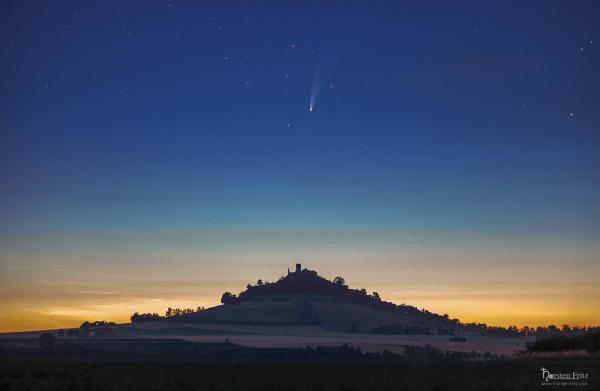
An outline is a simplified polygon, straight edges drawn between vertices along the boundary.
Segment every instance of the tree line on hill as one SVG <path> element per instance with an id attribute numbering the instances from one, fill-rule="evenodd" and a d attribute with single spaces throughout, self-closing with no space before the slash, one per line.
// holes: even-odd
<path id="1" fill-rule="evenodd" d="M 179 320 L 182 316 L 201 312 L 205 310 L 205 307 L 199 305 L 196 309 L 190 308 L 183 309 L 177 308 L 173 308 L 169 307 L 166 312 L 164 316 L 162 316 L 157 313 L 144 313 L 140 314 L 136 312 L 130 317 L 131 323 L 142 323 L 148 321 L 175 321 Z"/>

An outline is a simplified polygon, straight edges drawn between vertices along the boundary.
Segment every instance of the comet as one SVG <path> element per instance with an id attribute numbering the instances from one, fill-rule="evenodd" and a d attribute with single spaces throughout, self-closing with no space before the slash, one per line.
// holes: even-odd
<path id="1" fill-rule="evenodd" d="M 313 81 L 310 97 L 309 106 L 309 112 L 314 112 L 316 104 L 318 98 L 321 85 L 323 80 L 325 76 L 325 65 L 321 64 L 317 66 L 317 67 Z"/>

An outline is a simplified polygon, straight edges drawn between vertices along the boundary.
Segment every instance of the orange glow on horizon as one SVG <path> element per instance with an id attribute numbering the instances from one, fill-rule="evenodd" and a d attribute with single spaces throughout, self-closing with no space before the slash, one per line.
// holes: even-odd
<path id="1" fill-rule="evenodd" d="M 297 262 L 330 280 L 341 274 L 351 288 L 378 292 L 383 300 L 410 305 L 461 320 L 499 326 L 598 325 L 600 318 L 600 287 L 597 283 L 600 267 L 597 261 L 600 245 L 594 241 L 548 241 L 448 233 L 412 232 L 384 230 L 279 231 L 259 230 L 148 233 L 125 236 L 98 236 L 88 241 L 67 235 L 47 238 L 14 237 L 6 244 L 35 242 L 41 249 L 22 255 L 16 249 L 0 268 L 0 295 L 4 309 L 0 314 L 0 332 L 78 327 L 82 322 L 99 320 L 127 322 L 134 312 L 164 314 L 167 307 L 192 308 L 218 305 L 223 291 L 237 293 L 258 280 L 275 281 Z"/>
<path id="2" fill-rule="evenodd" d="M 595 313 L 599 303 L 592 303 L 580 306 L 575 313 L 567 311 L 547 312 L 553 305 L 540 306 L 536 300 L 528 302 L 523 300 L 497 303 L 485 300 L 441 300 L 418 300 L 406 303 L 440 314 L 448 314 L 451 319 L 457 318 L 464 323 L 484 323 L 490 326 L 527 326 L 531 327 L 568 324 L 572 326 L 598 326 L 598 318 Z M 205 298 L 195 300 L 174 298 L 170 300 L 131 301 L 124 299 L 127 304 L 113 304 L 99 305 L 90 303 L 72 307 L 55 305 L 51 307 L 26 311 L 16 308 L 7 308 L 9 315 L 3 315 L 0 324 L 0 332 L 14 332 L 44 330 L 67 328 L 75 328 L 85 321 L 105 320 L 120 323 L 129 323 L 131 314 L 135 312 L 144 313 L 149 312 L 163 315 L 168 307 L 191 308 L 202 306 L 207 308 L 220 304 L 216 301 Z M 395 300 L 382 294 L 384 300 L 399 303 L 403 300 Z M 512 307 L 519 307 L 514 311 L 508 311 Z"/>

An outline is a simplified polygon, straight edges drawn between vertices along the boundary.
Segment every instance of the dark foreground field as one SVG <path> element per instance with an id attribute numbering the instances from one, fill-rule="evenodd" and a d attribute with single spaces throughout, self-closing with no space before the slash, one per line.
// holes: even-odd
<path id="1" fill-rule="evenodd" d="M 287 348 L 249 348 L 230 343 L 204 344 L 172 339 L 79 339 L 55 341 L 52 345 L 42 345 L 35 339 L 3 339 L 0 348 L 0 390 L 201 390 L 342 390 L 528 390 L 552 387 L 542 386 L 541 367 L 555 373 L 571 373 L 575 371 L 589 374 L 586 386 L 577 386 L 578 390 L 600 390 L 600 358 L 550 359 L 510 359 L 491 355 L 443 353 L 433 348 L 407 348 L 404 355 L 366 353 L 348 346 L 297 349 Z"/>
<path id="2" fill-rule="evenodd" d="M 0 390 L 312 390 L 529 390 L 542 388 L 540 368 L 545 367 L 557 372 L 570 372 L 574 370 L 589 373 L 588 385 L 575 388 L 583 390 L 596 390 L 600 388 L 597 377 L 600 373 L 600 362 L 588 360 L 566 361 L 528 361 L 450 362 L 398 362 L 296 363 L 208 362 L 142 361 L 49 361 L 4 359 L 0 361 Z"/>

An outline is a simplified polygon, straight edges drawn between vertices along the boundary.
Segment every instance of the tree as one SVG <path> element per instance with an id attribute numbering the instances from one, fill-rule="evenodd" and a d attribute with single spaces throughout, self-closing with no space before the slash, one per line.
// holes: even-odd
<path id="1" fill-rule="evenodd" d="M 226 292 L 222 295 L 221 302 L 222 303 L 226 305 L 230 304 L 234 304 L 237 302 L 237 298 L 236 295 L 230 293 L 230 292 Z"/>
<path id="2" fill-rule="evenodd" d="M 140 314 L 136 312 L 130 318 L 131 322 L 134 323 L 141 323 L 147 321 L 158 321 L 164 318 L 159 315 L 156 313 L 148 313 Z"/>
<path id="3" fill-rule="evenodd" d="M 333 279 L 333 283 L 340 286 L 344 286 L 345 284 L 345 279 L 343 277 L 339 276 L 338 276 Z"/>
<path id="4" fill-rule="evenodd" d="M 260 279 L 257 280 L 257 285 L 260 286 L 264 285 L 263 284 L 263 281 Z"/>
<path id="5" fill-rule="evenodd" d="M 373 299 L 378 300 L 376 301 L 381 301 L 381 299 L 378 293 L 379 292 L 373 292 L 372 295 Z"/>

